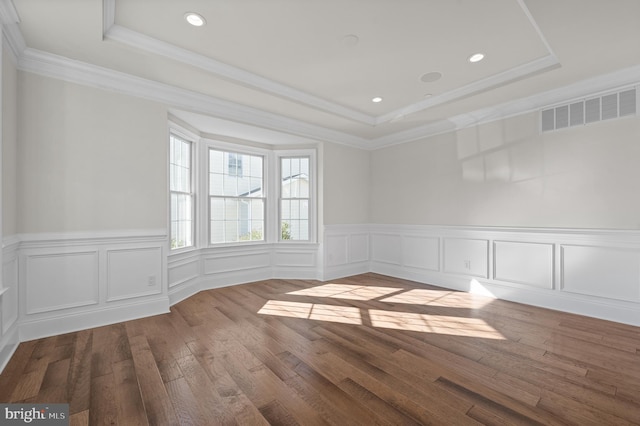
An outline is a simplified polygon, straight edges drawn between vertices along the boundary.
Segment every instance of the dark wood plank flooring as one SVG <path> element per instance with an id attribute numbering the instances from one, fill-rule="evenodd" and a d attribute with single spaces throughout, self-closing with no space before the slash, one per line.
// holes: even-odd
<path id="1" fill-rule="evenodd" d="M 71 425 L 267 425 L 410 425 L 431 424 L 454 425 L 479 424 L 504 425 L 522 424 L 619 425 L 640 424 L 640 328 L 446 290 L 371 273 L 325 283 L 300 280 L 272 280 L 202 292 L 172 307 L 168 314 L 22 343 L 0 377 L 0 402 L 70 403 Z"/>

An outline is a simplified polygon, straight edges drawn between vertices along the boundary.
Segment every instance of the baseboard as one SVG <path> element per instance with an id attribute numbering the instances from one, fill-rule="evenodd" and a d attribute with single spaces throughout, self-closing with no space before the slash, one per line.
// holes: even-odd
<path id="1" fill-rule="evenodd" d="M 196 294 L 201 291 L 201 284 L 199 279 L 193 279 L 189 281 L 169 289 L 169 299 L 170 307 Z"/>
<path id="2" fill-rule="evenodd" d="M 156 315 L 168 313 L 170 305 L 168 297 L 163 295 L 155 298 L 147 298 L 138 302 L 129 303 L 111 307 L 106 307 L 56 316 L 48 316 L 36 319 L 24 319 L 20 322 L 19 329 L 20 341 L 25 341 L 73 332 Z"/>
<path id="3" fill-rule="evenodd" d="M 2 372 L 8 363 L 18 347 L 19 343 L 19 336 L 18 327 L 14 324 L 2 337 L 0 340 L 0 374 Z"/>
<path id="4" fill-rule="evenodd" d="M 320 279 L 318 271 L 315 267 L 309 268 L 301 268 L 292 270 L 291 268 L 276 267 L 273 271 L 272 278 L 277 279 L 291 279 L 312 280 L 316 280 Z"/>
<path id="5" fill-rule="evenodd" d="M 323 272 L 320 278 L 323 281 L 328 281 L 337 279 L 349 276 L 352 276 L 366 273 L 371 271 L 369 262 L 361 262 L 359 263 L 326 267 Z"/>
<path id="6" fill-rule="evenodd" d="M 202 279 L 200 285 L 201 290 L 206 290 L 244 284 L 266 280 L 273 278 L 270 269 L 253 269 L 255 270 L 241 271 L 225 272 L 213 274 L 206 274 Z"/>

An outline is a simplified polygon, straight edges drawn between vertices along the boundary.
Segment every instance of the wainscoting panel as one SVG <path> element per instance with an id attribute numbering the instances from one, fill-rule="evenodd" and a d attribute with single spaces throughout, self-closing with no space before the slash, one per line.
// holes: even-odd
<path id="1" fill-rule="evenodd" d="M 18 318 L 19 313 L 18 306 L 18 257 L 19 238 L 12 236 L 3 240 L 2 259 L 2 282 L 0 282 L 0 370 L 1 373 L 17 348 L 19 341 Z"/>
<path id="2" fill-rule="evenodd" d="M 349 263 L 349 235 L 342 234 L 344 235 L 327 235 L 325 239 L 325 244 L 328 255 L 326 257 L 326 266 L 331 267 L 346 265 Z"/>
<path id="3" fill-rule="evenodd" d="M 370 260 L 370 234 L 368 226 L 360 225 L 337 225 L 325 227 L 323 248 L 322 253 L 324 257 L 324 262 L 319 265 L 318 278 L 324 280 L 328 280 L 368 272 L 370 268 L 369 264 Z"/>
<path id="4" fill-rule="evenodd" d="M 265 268 L 269 269 L 271 266 L 271 253 L 268 251 L 245 252 L 237 250 L 230 252 L 220 249 L 221 253 L 217 254 L 207 253 L 204 257 L 204 275 L 220 274 L 223 273 L 245 271 L 249 269 L 260 269 Z"/>
<path id="5" fill-rule="evenodd" d="M 202 264 L 200 250 L 197 249 L 184 252 L 172 253 L 168 256 L 168 274 L 169 298 L 171 305 L 179 302 L 193 295 L 200 291 Z"/>
<path id="6" fill-rule="evenodd" d="M 403 245 L 402 249 L 403 257 L 403 264 L 408 267 L 423 269 L 433 271 L 440 271 L 440 238 L 417 236 L 409 236 L 405 235 L 403 239 Z"/>
<path id="7" fill-rule="evenodd" d="M 349 244 L 349 262 L 354 263 L 369 262 L 369 234 L 358 233 L 354 233 L 350 235 Z"/>
<path id="8" fill-rule="evenodd" d="M 4 291 L 0 298 L 2 314 L 0 319 L 2 326 L 0 329 L 0 335 L 8 333 L 9 329 L 14 326 L 18 318 L 18 272 L 17 243 L 3 250 L 3 275 L 2 286 Z"/>
<path id="9" fill-rule="evenodd" d="M 109 232 L 91 234 L 36 234 L 22 235 L 18 251 L 18 284 L 20 300 L 18 318 L 21 340 L 33 339 L 112 323 L 167 312 L 169 307 L 166 272 L 167 264 L 165 253 L 167 239 L 165 230 L 151 231 L 135 231 Z"/>
<path id="10" fill-rule="evenodd" d="M 275 278 L 310 279 L 316 279 L 318 268 L 318 245 L 314 244 L 294 244 L 278 245 L 274 248 L 273 255 L 273 275 Z"/>
<path id="11" fill-rule="evenodd" d="M 494 241 L 494 272 L 493 276 L 495 280 L 521 284 L 548 289 L 552 289 L 554 281 L 554 244 L 521 242 L 501 241 Z"/>
<path id="12" fill-rule="evenodd" d="M 170 289 L 175 287 L 197 279 L 200 277 L 200 259 L 199 255 L 198 255 L 177 261 L 169 261 L 168 280 Z"/>
<path id="13" fill-rule="evenodd" d="M 309 251 L 300 248 L 296 250 L 292 249 L 276 249 L 274 253 L 275 258 L 274 261 L 274 266 L 278 268 L 316 268 L 316 249 Z"/>
<path id="14" fill-rule="evenodd" d="M 565 245 L 561 246 L 562 254 L 562 291 L 606 298 L 630 301 L 640 301 L 640 251 L 626 248 L 602 247 L 571 245 Z"/>
<path id="15" fill-rule="evenodd" d="M 109 302 L 136 297 L 155 295 L 162 292 L 163 273 L 162 264 L 162 249 L 158 247 L 150 248 L 107 250 L 107 301 Z"/>
<path id="16" fill-rule="evenodd" d="M 25 290 L 26 314 L 32 314 L 72 308 L 99 303 L 99 252 L 87 250 L 78 252 L 31 254 L 24 256 L 25 262 L 24 276 Z"/>
<path id="17" fill-rule="evenodd" d="M 448 273 L 464 275 L 485 278 L 489 277 L 489 240 L 454 238 L 444 238 L 444 272 Z"/>
<path id="18" fill-rule="evenodd" d="M 396 265 L 402 265 L 402 237 L 399 235 L 376 233 L 372 233 L 372 261 Z"/>
<path id="19" fill-rule="evenodd" d="M 371 247 L 370 271 L 447 288 L 475 293 L 497 298 L 621 322 L 640 326 L 640 231 L 478 227 L 413 225 L 373 225 L 369 226 Z M 331 278 L 338 278 L 336 269 Z M 435 268 L 437 259 L 441 269 Z"/>

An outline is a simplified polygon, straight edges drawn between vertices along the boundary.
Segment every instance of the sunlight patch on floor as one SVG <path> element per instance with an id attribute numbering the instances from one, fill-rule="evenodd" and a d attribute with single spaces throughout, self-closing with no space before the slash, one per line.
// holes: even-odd
<path id="1" fill-rule="evenodd" d="M 492 302 L 492 298 L 477 295 L 473 295 L 452 291 L 447 291 L 427 289 L 413 289 L 381 300 L 381 302 L 390 303 L 397 303 L 418 305 L 474 309 L 478 309 L 483 307 Z"/>
<path id="2" fill-rule="evenodd" d="M 313 320 L 334 322 L 341 323 L 362 325 L 360 308 L 329 305 L 317 304 L 297 302 L 269 300 L 258 312 L 260 314 L 309 319 Z"/>
<path id="3" fill-rule="evenodd" d="M 337 298 L 341 299 L 366 301 L 375 299 L 395 292 L 402 291 L 402 288 L 394 287 L 362 286 L 331 283 L 310 288 L 286 293 L 292 295 L 319 297 Z"/>
<path id="4" fill-rule="evenodd" d="M 449 316 L 434 315 L 369 309 L 369 315 L 372 325 L 376 327 L 412 331 L 469 337 L 505 340 L 504 336 L 494 328 L 481 319 Z"/>
<path id="5" fill-rule="evenodd" d="M 416 313 L 370 309 L 366 310 L 372 326 L 382 328 L 468 337 L 505 340 L 504 336 L 494 328 L 481 319 L 451 316 L 422 314 Z M 333 322 L 339 323 L 361 325 L 363 324 L 360 308 L 288 301 L 269 300 L 258 312 L 258 314 Z"/>

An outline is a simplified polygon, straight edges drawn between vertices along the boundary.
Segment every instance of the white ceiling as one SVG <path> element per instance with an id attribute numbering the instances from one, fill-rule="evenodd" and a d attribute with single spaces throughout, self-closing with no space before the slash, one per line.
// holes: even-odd
<path id="1" fill-rule="evenodd" d="M 259 142 L 278 143 L 278 133 L 286 133 L 282 143 L 294 143 L 297 138 L 326 139 L 371 148 L 407 141 L 425 135 L 540 106 L 541 102 L 560 101 L 559 96 L 584 96 L 580 91 L 612 89 L 614 85 L 640 81 L 640 0 L 198 0 L 13 0 L 19 19 L 18 28 L 27 48 L 21 68 L 31 70 L 34 55 L 60 55 L 55 60 L 77 68 L 78 61 L 156 83 L 169 92 L 203 96 L 199 102 L 175 101 L 171 113 L 204 133 L 250 138 Z M 188 10 L 203 14 L 208 24 L 198 28 L 188 25 L 183 17 Z M 478 51 L 487 55 L 481 63 L 470 63 L 467 58 Z M 425 73 L 441 73 L 439 80 L 426 83 L 420 79 Z M 375 95 L 384 98 L 380 103 L 370 102 Z"/>

